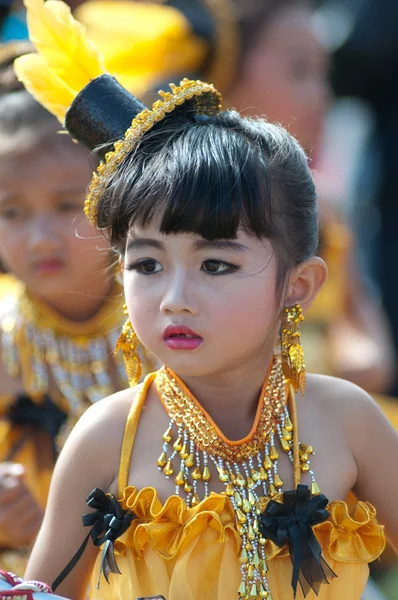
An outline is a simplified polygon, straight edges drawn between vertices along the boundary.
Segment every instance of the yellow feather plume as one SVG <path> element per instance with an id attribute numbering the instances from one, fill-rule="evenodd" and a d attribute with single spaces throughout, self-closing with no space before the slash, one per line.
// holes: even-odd
<path id="1" fill-rule="evenodd" d="M 70 9 L 62 0 L 23 0 L 27 10 L 27 21 L 30 38 L 40 56 L 35 60 L 31 54 L 20 58 L 16 62 L 16 72 L 18 77 L 26 86 L 30 93 L 62 122 L 68 108 L 73 100 L 83 87 L 96 77 L 106 72 L 102 57 L 93 44 L 86 39 L 84 27 L 72 17 Z"/>
<path id="2" fill-rule="evenodd" d="M 65 85 L 63 81 L 49 67 L 41 55 L 37 54 L 28 54 L 17 59 L 14 63 L 14 69 L 19 80 L 23 81 L 25 87 L 30 94 L 43 106 L 63 123 L 66 110 L 74 100 L 76 93 Z"/>

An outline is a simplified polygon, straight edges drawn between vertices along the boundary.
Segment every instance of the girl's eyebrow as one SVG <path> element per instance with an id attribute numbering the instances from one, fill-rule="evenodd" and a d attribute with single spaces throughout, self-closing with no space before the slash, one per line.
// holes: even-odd
<path id="1" fill-rule="evenodd" d="M 205 248 L 214 249 L 226 249 L 235 252 L 241 253 L 249 250 L 249 248 L 243 244 L 232 240 L 211 240 L 201 239 L 194 242 L 197 249 L 207 249 Z"/>
<path id="2" fill-rule="evenodd" d="M 127 246 L 127 251 L 131 250 L 140 249 L 144 247 L 150 247 L 162 250 L 165 250 L 165 246 L 163 242 L 150 238 L 133 238 L 128 241 Z"/>

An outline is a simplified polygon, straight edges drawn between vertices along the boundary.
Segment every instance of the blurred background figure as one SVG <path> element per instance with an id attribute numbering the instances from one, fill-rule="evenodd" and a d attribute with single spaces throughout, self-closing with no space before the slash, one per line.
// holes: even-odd
<path id="1" fill-rule="evenodd" d="M 40 526 L 52 471 L 57 454 L 71 428 L 87 406 L 127 386 L 123 362 L 113 358 L 112 354 L 123 318 L 121 289 L 116 280 L 108 244 L 88 223 L 83 213 L 84 194 L 90 175 L 87 152 L 65 135 L 59 135 L 60 124 L 30 97 L 16 80 L 12 66 L 15 57 L 26 52 L 26 43 L 0 46 L 0 264 L 3 272 L 0 276 L 0 566 L 23 575 L 25 555 L 20 549 L 31 544 Z"/>

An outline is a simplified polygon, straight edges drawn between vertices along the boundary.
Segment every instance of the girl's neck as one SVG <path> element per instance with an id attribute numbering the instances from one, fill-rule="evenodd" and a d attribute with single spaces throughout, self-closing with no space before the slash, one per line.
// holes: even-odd
<path id="1" fill-rule="evenodd" d="M 255 417 L 262 387 L 270 366 L 273 356 L 272 348 L 257 357 L 221 373 L 202 377 L 181 377 L 193 395 L 218 426 L 228 439 L 242 439 L 248 434 L 252 427 Z"/>
<path id="2" fill-rule="evenodd" d="M 71 291 L 67 294 L 62 294 L 48 298 L 37 296 L 40 301 L 47 305 L 61 317 L 68 320 L 78 323 L 82 323 L 90 320 L 98 313 L 106 300 L 111 294 L 114 283 L 114 278 L 104 274 L 101 279 L 91 279 L 79 287 L 79 291 Z"/>

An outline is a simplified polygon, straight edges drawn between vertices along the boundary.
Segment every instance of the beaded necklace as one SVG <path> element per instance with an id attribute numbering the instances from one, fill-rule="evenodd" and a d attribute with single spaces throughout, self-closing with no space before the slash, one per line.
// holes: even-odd
<path id="1" fill-rule="evenodd" d="M 228 441 L 181 380 L 168 367 L 163 367 L 157 372 L 156 385 L 160 398 L 170 418 L 169 425 L 163 436 L 163 451 L 158 460 L 158 468 L 163 471 L 167 480 L 174 476 L 176 495 L 185 494 L 185 501 L 188 507 L 194 506 L 209 496 L 211 476 L 209 461 L 214 463 L 220 480 L 225 486 L 224 494 L 228 496 L 233 506 L 237 529 L 242 541 L 240 553 L 241 583 L 238 591 L 239 597 L 245 600 L 261 597 L 271 600 L 271 595 L 266 576 L 267 566 L 264 548 L 265 541 L 260 532 L 259 519 L 262 509 L 261 497 L 273 498 L 283 490 L 283 482 L 278 473 L 279 452 L 277 446 L 289 456 L 290 461 L 295 464 L 294 441 L 297 431 L 295 424 L 294 393 L 291 388 L 288 393 L 280 357 L 274 357 L 261 392 L 255 421 L 251 432 L 245 439 L 235 442 Z M 312 483 L 311 490 L 313 495 L 320 494 L 310 465 L 310 456 L 313 452 L 312 446 L 299 444 L 300 471 L 309 473 Z M 292 409 L 289 414 L 288 402 L 290 398 Z"/>
<path id="2" fill-rule="evenodd" d="M 123 317 L 120 299 L 120 286 L 115 283 L 110 295 L 101 309 L 93 318 L 83 323 L 77 323 L 64 318 L 38 299 L 30 295 L 22 283 L 9 278 L 9 293 L 4 295 L 2 302 L 2 316 L 0 320 L 1 348 L 1 359 L 10 377 L 20 378 L 25 392 L 33 398 L 50 393 L 52 398 L 69 414 L 78 417 L 88 405 L 113 393 L 114 389 L 110 374 L 106 366 L 117 340 Z M 127 384 L 123 361 L 116 357 L 117 376 L 122 388 Z"/>

